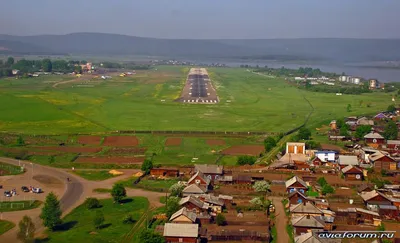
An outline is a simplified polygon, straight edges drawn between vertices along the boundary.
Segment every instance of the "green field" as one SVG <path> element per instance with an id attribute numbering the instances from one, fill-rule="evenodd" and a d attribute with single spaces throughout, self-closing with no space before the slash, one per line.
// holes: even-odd
<path id="1" fill-rule="evenodd" d="M 35 200 L 33 201 L 16 201 L 4 202 L 0 202 L 0 212 L 6 212 L 15 211 L 28 210 L 33 209 L 39 207 L 42 203 L 41 201 Z"/>
<path id="2" fill-rule="evenodd" d="M 0 236 L 6 232 L 16 226 L 15 225 L 15 224 L 11 222 L 3 220 L 0 220 Z"/>
<path id="3" fill-rule="evenodd" d="M 131 214 L 134 220 L 138 221 L 144 213 L 148 210 L 149 204 L 147 198 L 141 197 L 134 197 L 122 205 L 113 203 L 113 199 L 100 200 L 102 207 L 97 209 L 87 210 L 86 205 L 81 205 L 63 218 L 63 223 L 62 228 L 54 232 L 48 232 L 48 239 L 43 240 L 43 242 L 105 242 L 120 242 L 124 237 L 134 226 L 134 224 L 123 224 L 122 220 L 126 215 Z M 103 212 L 105 220 L 102 228 L 97 230 L 93 225 L 93 219 L 96 213 L 96 210 L 99 210 Z"/>
<path id="4" fill-rule="evenodd" d="M 82 177 L 87 180 L 98 181 L 100 181 L 112 178 L 117 176 L 115 176 L 111 174 L 107 172 L 109 171 L 97 170 L 74 170 L 73 173 Z"/>
<path id="5" fill-rule="evenodd" d="M 174 102 L 181 92 L 182 86 L 188 71 L 188 67 L 159 67 L 155 70 L 138 72 L 136 76 L 122 78 L 118 77 L 105 81 L 98 79 L 82 81 L 89 78 L 84 76 L 77 82 L 61 84 L 55 88 L 51 87 L 55 82 L 76 79 L 70 76 L 50 76 L 28 79 L 0 79 L 0 130 L 30 134 L 52 134 L 86 132 L 96 132 L 120 130 L 191 130 L 214 131 L 262 131 L 279 132 L 286 131 L 303 123 L 311 108 L 305 98 L 309 100 L 315 110 L 310 119 L 310 125 L 327 120 L 352 115 L 373 113 L 386 108 L 391 102 L 392 94 L 380 92 L 360 95 L 346 95 L 338 96 L 334 94 L 310 92 L 298 89 L 287 84 L 284 79 L 267 77 L 248 72 L 244 69 L 224 68 L 210 68 L 209 72 L 219 95 L 221 102 L 215 105 L 205 105 L 185 104 Z M 350 103 L 353 111 L 347 112 L 346 107 Z"/>
<path id="6" fill-rule="evenodd" d="M 15 175 L 20 174 L 24 172 L 21 168 L 21 167 L 5 163 L 0 162 L 0 176 L 13 175 Z"/>

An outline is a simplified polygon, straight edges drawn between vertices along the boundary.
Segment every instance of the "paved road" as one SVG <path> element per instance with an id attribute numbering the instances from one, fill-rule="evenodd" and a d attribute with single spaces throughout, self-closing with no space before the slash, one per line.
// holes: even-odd
<path id="1" fill-rule="evenodd" d="M 65 183 L 65 191 L 61 194 L 62 196 L 60 200 L 61 208 L 64 215 L 70 211 L 80 200 L 83 195 L 84 191 L 84 186 L 81 179 L 78 177 L 70 174 L 60 169 L 38 165 L 39 164 L 34 164 L 32 172 L 32 166 L 30 162 L 25 161 L 21 161 L 20 165 L 25 165 L 26 171 L 25 176 L 29 177 L 34 174 L 37 175 L 45 175 L 53 177 Z M 41 225 L 41 221 L 39 217 L 40 213 L 40 209 L 33 209 L 35 210 L 21 211 L 3 213 L 3 218 L 5 219 L 12 220 L 15 224 L 25 215 L 29 215 L 35 223 L 38 233 L 42 232 L 44 229 Z M 1 236 L 0 239 L 1 242 L 16 242 L 16 234 L 18 227 L 14 227 L 14 228 Z M 0 162 L 16 165 L 19 166 L 19 161 L 13 159 L 0 157 Z M 67 182 L 68 176 L 71 180 L 68 184 Z"/>

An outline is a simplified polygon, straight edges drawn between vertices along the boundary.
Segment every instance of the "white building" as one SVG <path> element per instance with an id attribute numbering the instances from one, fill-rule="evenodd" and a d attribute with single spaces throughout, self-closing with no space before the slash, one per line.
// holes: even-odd
<path id="1" fill-rule="evenodd" d="M 316 153 L 315 151 L 315 156 L 319 158 L 322 162 L 334 162 L 336 161 L 335 154 L 336 156 L 336 152 L 334 151 L 317 151 Z"/>

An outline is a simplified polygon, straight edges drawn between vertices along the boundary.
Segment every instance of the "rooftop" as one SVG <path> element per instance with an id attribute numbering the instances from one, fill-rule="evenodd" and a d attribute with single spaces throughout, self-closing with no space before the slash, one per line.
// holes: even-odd
<path id="1" fill-rule="evenodd" d="M 296 205 L 292 205 L 290 208 L 290 212 L 293 213 L 301 213 L 318 214 L 323 214 L 323 212 L 318 208 L 316 206 L 309 202 L 304 203 L 300 203 Z"/>
<path id="2" fill-rule="evenodd" d="M 364 136 L 365 139 L 383 139 L 385 138 L 378 133 L 374 132 L 371 132 Z"/>
<path id="3" fill-rule="evenodd" d="M 373 191 L 361 193 L 361 195 L 360 195 L 364 201 L 368 201 L 379 195 L 387 199 L 388 200 L 390 200 L 387 196 L 382 193 L 375 190 L 373 190 Z"/>
<path id="4" fill-rule="evenodd" d="M 200 208 L 206 209 L 208 208 L 208 204 L 193 196 L 188 196 L 183 198 L 182 198 L 179 203 L 181 205 L 183 205 L 189 202 Z"/>
<path id="5" fill-rule="evenodd" d="M 347 155 L 339 155 L 339 165 L 357 165 L 359 164 L 357 156 Z"/>
<path id="6" fill-rule="evenodd" d="M 210 179 L 203 174 L 202 172 L 198 171 L 189 179 L 188 183 L 190 183 L 198 176 L 202 178 L 206 183 L 208 186 L 210 183 Z"/>
<path id="7" fill-rule="evenodd" d="M 182 215 L 186 216 L 187 218 L 193 222 L 197 221 L 196 220 L 196 216 L 197 217 L 195 213 L 190 211 L 185 207 L 182 208 L 176 212 L 170 217 L 170 221 L 171 221 Z"/>
<path id="8" fill-rule="evenodd" d="M 297 176 L 295 176 L 285 182 L 285 184 L 286 188 L 290 187 L 292 185 L 297 182 L 298 182 L 305 187 L 307 187 L 307 184 L 301 179 Z"/>
<path id="9" fill-rule="evenodd" d="M 207 188 L 203 186 L 194 184 L 191 184 L 184 188 L 182 192 L 184 193 L 191 194 L 189 193 L 196 194 L 202 194 L 207 192 Z"/>
<path id="10" fill-rule="evenodd" d="M 300 216 L 302 217 L 292 218 L 291 221 L 293 226 L 296 227 L 302 227 L 319 228 L 323 228 L 325 227 L 325 223 L 318 217 L 310 216 Z"/>
<path id="11" fill-rule="evenodd" d="M 199 171 L 205 174 L 223 174 L 223 168 L 225 168 L 221 165 L 203 164 L 196 164 L 195 167 L 195 171 Z"/>
<path id="12" fill-rule="evenodd" d="M 390 154 L 384 151 L 378 151 L 373 154 L 369 155 L 369 159 L 372 161 L 375 161 L 387 156 L 388 157 L 392 158 L 388 155 Z"/>
<path id="13" fill-rule="evenodd" d="M 353 169 L 357 170 L 359 174 L 360 173 L 363 173 L 363 171 L 359 168 L 352 165 L 349 165 L 347 166 L 342 169 L 342 173 L 346 173 Z"/>
<path id="14" fill-rule="evenodd" d="M 179 224 L 171 223 L 167 223 L 164 225 L 164 229 L 163 236 L 166 237 L 192 237 L 197 238 L 199 233 L 199 229 L 198 224 Z"/>

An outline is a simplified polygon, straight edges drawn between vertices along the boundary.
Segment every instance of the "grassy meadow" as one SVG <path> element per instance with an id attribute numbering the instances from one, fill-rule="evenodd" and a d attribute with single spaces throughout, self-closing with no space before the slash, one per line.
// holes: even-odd
<path id="1" fill-rule="evenodd" d="M 391 94 L 378 92 L 369 94 L 337 96 L 333 94 L 308 92 L 289 86 L 282 78 L 266 77 L 251 73 L 244 69 L 224 68 L 210 68 L 209 72 L 219 95 L 221 102 L 215 105 L 199 105 L 178 103 L 173 100 L 179 97 L 189 68 L 185 67 L 160 67 L 149 71 L 141 71 L 136 75 L 128 77 L 114 77 L 110 81 L 85 75 L 80 78 L 69 76 L 46 76 L 29 79 L 0 79 L 0 130 L 33 134 L 53 134 L 83 132 L 95 132 L 119 130 L 193 130 L 216 131 L 264 131 L 279 132 L 288 130 L 301 124 L 312 109 L 303 97 L 308 99 L 316 110 L 311 118 L 311 123 L 349 115 L 371 113 L 386 108 L 391 101 Z M 347 112 L 346 107 L 350 103 L 353 111 Z M 56 82 L 69 81 L 53 87 Z"/>
<path id="2" fill-rule="evenodd" d="M 101 208 L 88 210 L 85 204 L 83 204 L 76 208 L 70 213 L 63 218 L 63 224 L 60 229 L 52 232 L 48 231 L 48 238 L 41 241 L 44 242 L 74 242 L 74 240 L 79 239 L 79 242 L 120 242 L 125 236 L 134 226 L 134 224 L 123 224 L 123 219 L 126 215 L 130 214 L 135 221 L 138 221 L 144 213 L 148 210 L 149 204 L 147 198 L 141 197 L 135 197 L 131 198 L 127 198 L 125 203 L 122 205 L 114 203 L 112 199 L 108 199 L 100 200 L 102 206 Z M 101 211 L 103 213 L 105 220 L 101 228 L 102 229 L 95 229 L 93 222 L 97 210 Z"/>
<path id="3" fill-rule="evenodd" d="M 6 232 L 16 226 L 15 225 L 15 224 L 11 222 L 3 220 L 0 220 L 0 236 Z"/>

